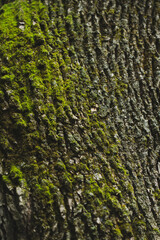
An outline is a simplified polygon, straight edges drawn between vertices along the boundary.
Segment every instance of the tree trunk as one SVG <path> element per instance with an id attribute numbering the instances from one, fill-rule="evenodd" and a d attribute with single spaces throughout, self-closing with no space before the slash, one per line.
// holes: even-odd
<path id="1" fill-rule="evenodd" d="M 0 240 L 138 240 L 160 240 L 160 218 L 159 214 L 160 198 L 159 180 L 160 168 L 160 131 L 159 127 L 160 115 L 160 27 L 160 0 L 80 0 L 17 0 L 13 1 L 0 1 L 0 153 Z"/>

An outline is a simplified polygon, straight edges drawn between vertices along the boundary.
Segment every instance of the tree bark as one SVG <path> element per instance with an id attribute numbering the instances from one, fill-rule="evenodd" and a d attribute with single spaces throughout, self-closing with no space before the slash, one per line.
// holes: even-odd
<path id="1" fill-rule="evenodd" d="M 160 0 L 98 0 L 29 0 L 17 0 L 13 1 L 0 1 L 0 144 L 0 239 L 5 240 L 143 240 L 160 240 L 160 218 L 159 214 L 160 198 L 160 161 L 160 131 L 159 127 L 160 117 L 160 27 Z"/>

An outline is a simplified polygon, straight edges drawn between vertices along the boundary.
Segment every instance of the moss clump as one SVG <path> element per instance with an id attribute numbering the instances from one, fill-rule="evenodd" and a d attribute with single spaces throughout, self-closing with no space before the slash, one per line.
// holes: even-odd
<path id="1" fill-rule="evenodd" d="M 9 172 L 3 175 L 2 178 L 3 180 L 9 188 L 12 188 L 16 186 L 20 186 L 27 189 L 27 184 L 25 176 L 21 170 L 20 169 L 20 168 L 15 165 L 12 165 L 10 168 Z"/>
<path id="2" fill-rule="evenodd" d="M 113 228 L 112 233 L 113 231 L 113 238 L 115 239 L 119 239 L 120 237 L 120 240 L 123 236 L 120 229 L 118 228 Z"/>
<path id="3" fill-rule="evenodd" d="M 26 185 L 26 182 L 25 177 L 21 170 L 17 166 L 13 165 L 12 164 L 10 171 L 10 176 L 11 180 L 15 183 L 14 184 L 20 185 L 18 184 L 22 185 L 21 184 L 25 185 L 24 184 Z"/>
<path id="4" fill-rule="evenodd" d="M 12 187 L 12 182 L 9 176 L 8 175 L 4 175 L 3 174 L 2 179 L 5 183 L 7 186 Z"/>

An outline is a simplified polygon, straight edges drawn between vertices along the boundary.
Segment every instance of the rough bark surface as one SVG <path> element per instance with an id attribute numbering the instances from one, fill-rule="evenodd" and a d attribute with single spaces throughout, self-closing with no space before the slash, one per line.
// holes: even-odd
<path id="1" fill-rule="evenodd" d="M 138 240 L 160 240 L 160 217 L 159 213 L 160 199 L 160 131 L 159 127 L 160 115 L 160 12 L 160 0 L 47 0 L 43 1 L 33 0 L 17 0 L 13 1 L 0 1 L 1 8 L 0 13 L 0 240 Z"/>

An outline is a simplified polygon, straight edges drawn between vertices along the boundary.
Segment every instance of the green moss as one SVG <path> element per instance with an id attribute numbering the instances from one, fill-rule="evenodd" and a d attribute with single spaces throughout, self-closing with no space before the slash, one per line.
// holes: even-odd
<path id="1" fill-rule="evenodd" d="M 10 169 L 8 173 L 8 174 L 2 176 L 3 181 L 5 182 L 7 186 L 13 188 L 16 184 L 16 186 L 20 186 L 27 189 L 27 185 L 24 174 L 22 172 L 19 167 L 15 166 L 16 165 L 11 165 Z"/>
<path id="2" fill-rule="evenodd" d="M 153 228 L 153 231 L 159 235 L 160 237 L 160 230 L 157 228 Z"/>
<path id="3" fill-rule="evenodd" d="M 70 14 L 65 17 L 66 22 L 72 26 L 73 24 L 73 19 L 72 14 Z"/>
<path id="4" fill-rule="evenodd" d="M 115 13 L 115 9 L 111 9 L 106 13 L 110 14 L 114 14 Z"/>
<path id="5" fill-rule="evenodd" d="M 6 4 L 1 8 L 3 9 L 3 13 L 1 14 L 0 19 L 4 19 L 1 21 L 0 30 L 2 34 L 3 32 L 3 36 L 4 40 L 6 38 L 10 39 L 12 37 L 16 37 L 16 35 L 19 30 L 19 29 L 16 28 L 17 25 L 16 16 L 17 13 L 15 7 L 15 3 L 8 3 L 10 4 Z M 13 44 L 15 43 L 13 42 L 12 42 Z"/>
<path id="6" fill-rule="evenodd" d="M 105 225 L 109 227 L 113 227 L 113 222 L 111 220 L 107 219 L 105 222 Z"/>
<path id="7" fill-rule="evenodd" d="M 53 204 L 54 201 L 53 194 L 55 190 L 54 186 L 50 181 L 46 179 L 42 179 L 41 182 L 42 183 L 36 183 L 35 186 L 35 192 L 38 197 L 39 195 L 39 199 L 41 199 L 44 205 L 45 204 L 51 204 L 49 205 Z"/>
<path id="8" fill-rule="evenodd" d="M 24 119 L 22 115 L 23 114 L 18 113 L 14 113 L 12 116 L 12 117 L 14 120 L 17 127 L 26 127 L 27 125 L 27 123 Z M 19 109 L 21 110 L 22 108 L 20 104 L 19 107 L 20 105 Z"/>
<path id="9" fill-rule="evenodd" d="M 20 169 L 15 166 L 12 165 L 10 171 L 11 175 L 10 176 L 14 179 L 19 179 L 20 182 L 23 178 L 23 175 Z"/>
<path id="10" fill-rule="evenodd" d="M 7 185 L 12 186 L 12 182 L 8 175 L 4 175 L 3 174 L 2 179 L 5 183 Z"/>
<path id="11" fill-rule="evenodd" d="M 118 237 L 123 237 L 123 236 L 120 229 L 118 228 L 114 228 L 113 231 L 113 236 L 117 238 Z"/>
<path id="12" fill-rule="evenodd" d="M 160 190 L 158 189 L 159 190 L 155 191 L 154 195 L 157 200 L 160 201 Z"/>

